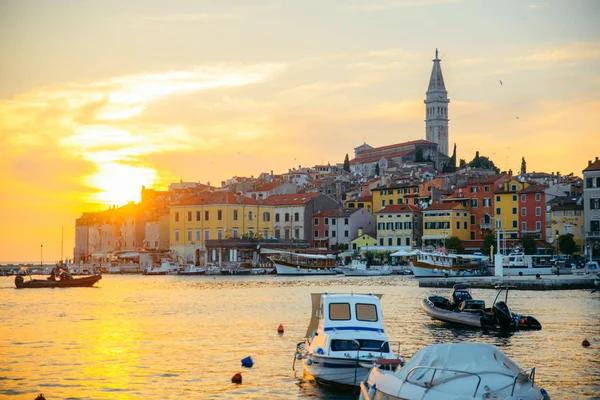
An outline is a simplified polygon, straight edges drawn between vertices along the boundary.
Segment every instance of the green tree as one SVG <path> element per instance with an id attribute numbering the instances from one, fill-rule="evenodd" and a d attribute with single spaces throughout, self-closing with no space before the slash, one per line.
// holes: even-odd
<path id="1" fill-rule="evenodd" d="M 346 154 L 343 164 L 343 167 L 344 171 L 349 172 L 350 172 L 350 166 L 348 154 Z"/>
<path id="2" fill-rule="evenodd" d="M 537 247 L 535 238 L 533 235 L 527 234 L 529 235 L 525 235 L 521 240 L 521 243 L 525 254 L 528 255 L 532 255 L 536 254 L 537 250 Z"/>
<path id="3" fill-rule="evenodd" d="M 423 154 L 422 148 L 418 147 L 416 150 L 415 155 L 415 162 L 424 162 L 425 160 Z"/>
<path id="4" fill-rule="evenodd" d="M 499 168 L 497 168 L 493 162 L 488 157 L 482 156 L 479 155 L 479 151 L 476 151 L 476 154 L 473 160 L 467 164 L 473 168 L 488 169 L 493 170 L 497 173 L 499 173 Z"/>
<path id="5" fill-rule="evenodd" d="M 453 153 L 451 157 L 450 164 L 450 165 L 453 170 L 452 172 L 456 171 L 456 143 L 454 144 Z"/>
<path id="6" fill-rule="evenodd" d="M 579 246 L 577 246 L 573 238 L 575 235 L 569 233 L 558 236 L 558 244 L 560 252 L 564 254 L 571 255 L 579 250 Z"/>
<path id="7" fill-rule="evenodd" d="M 445 248 L 449 250 L 454 250 L 459 254 L 463 254 L 465 250 L 461 240 L 458 237 L 454 236 L 445 240 Z"/>
<path id="8" fill-rule="evenodd" d="M 483 255 L 489 255 L 491 250 L 491 246 L 495 246 L 496 240 L 496 238 L 493 232 L 489 232 L 484 238 L 483 243 L 483 245 L 480 250 Z M 495 253 L 497 252 L 497 248 L 494 252 Z"/>
<path id="9" fill-rule="evenodd" d="M 375 175 L 378 176 L 380 175 L 380 170 L 379 163 L 377 163 L 375 169 Z"/>
<path id="10" fill-rule="evenodd" d="M 521 167 L 520 172 L 522 174 L 526 174 L 526 162 L 524 157 L 522 157 Z"/>
<path id="11" fill-rule="evenodd" d="M 466 161 L 464 160 L 466 159 L 460 159 L 459 166 L 460 169 L 465 168 L 467 165 Z"/>

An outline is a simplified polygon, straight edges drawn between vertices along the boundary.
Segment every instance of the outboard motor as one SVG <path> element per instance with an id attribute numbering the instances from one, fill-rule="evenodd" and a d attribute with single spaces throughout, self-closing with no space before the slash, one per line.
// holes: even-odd
<path id="1" fill-rule="evenodd" d="M 512 314 L 507 304 L 503 301 L 499 301 L 494 304 L 493 310 L 496 317 L 501 328 L 510 328 L 514 327 L 514 322 Z"/>
<path id="2" fill-rule="evenodd" d="M 23 286 L 24 280 L 23 276 L 19 275 L 18 274 L 15 278 L 15 282 L 16 288 L 22 288 Z"/>

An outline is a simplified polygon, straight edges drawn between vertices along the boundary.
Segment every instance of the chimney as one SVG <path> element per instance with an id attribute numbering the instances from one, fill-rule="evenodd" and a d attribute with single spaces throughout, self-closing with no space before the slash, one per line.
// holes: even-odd
<path id="1" fill-rule="evenodd" d="M 509 169 L 508 173 L 510 177 L 511 176 L 512 178 L 512 169 Z"/>
<path id="2" fill-rule="evenodd" d="M 595 160 L 596 161 L 598 161 L 598 157 L 596 155 Z"/>
<path id="3" fill-rule="evenodd" d="M 591 160 L 588 160 L 588 166 L 591 166 L 592 162 Z"/>

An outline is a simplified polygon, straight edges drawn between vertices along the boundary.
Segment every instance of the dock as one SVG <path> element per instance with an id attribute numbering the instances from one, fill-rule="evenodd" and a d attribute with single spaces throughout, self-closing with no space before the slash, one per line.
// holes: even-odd
<path id="1" fill-rule="evenodd" d="M 450 288 L 459 283 L 468 284 L 473 288 L 488 288 L 493 289 L 497 285 L 508 285 L 512 287 L 516 290 L 531 290 L 540 291 L 553 290 L 600 289 L 599 285 L 600 279 L 596 273 L 587 275 L 542 275 L 538 278 L 534 276 L 494 276 L 462 277 L 418 278 L 419 283 L 419 287 L 436 288 Z"/>

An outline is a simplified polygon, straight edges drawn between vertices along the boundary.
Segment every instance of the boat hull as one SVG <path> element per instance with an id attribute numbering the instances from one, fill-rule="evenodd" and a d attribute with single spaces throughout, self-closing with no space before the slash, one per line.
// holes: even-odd
<path id="1" fill-rule="evenodd" d="M 20 283 L 15 279 L 16 289 L 35 288 L 56 288 L 79 287 L 91 287 L 98 281 L 103 277 L 100 275 L 94 275 L 92 276 L 87 276 L 79 278 L 75 278 L 68 280 L 58 280 L 54 281 L 50 280 L 36 280 L 38 279 L 28 281 L 24 280 Z"/>
<path id="2" fill-rule="evenodd" d="M 483 327 L 481 321 L 482 315 L 473 313 L 462 313 L 448 310 L 444 310 L 434 306 L 428 299 L 423 299 L 420 303 L 422 310 L 430 317 L 441 321 L 475 327 L 479 328 Z"/>
<path id="3" fill-rule="evenodd" d="M 284 264 L 278 261 L 273 261 L 278 275 L 291 276 L 298 276 L 309 275 L 313 276 L 328 275 L 336 275 L 336 271 L 332 268 L 320 268 L 308 267 L 300 265 L 293 266 Z"/>
<path id="4" fill-rule="evenodd" d="M 375 269 L 369 270 L 370 269 L 365 270 L 350 268 L 341 267 L 341 270 L 345 276 L 387 276 L 392 274 L 394 270 L 390 269 L 380 270 Z"/>
<path id="5" fill-rule="evenodd" d="M 360 382 L 367 377 L 373 365 L 372 361 L 368 361 L 362 360 L 358 361 L 354 359 L 327 357 L 312 355 L 303 360 L 305 371 L 313 376 L 317 382 L 325 384 L 352 387 L 358 386 Z"/>
<path id="6" fill-rule="evenodd" d="M 485 275 L 485 271 L 482 269 L 461 269 L 445 266 L 434 266 L 422 263 L 415 262 L 411 264 L 411 269 L 415 278 L 420 278 L 443 277 L 450 276 L 480 276 Z"/>

